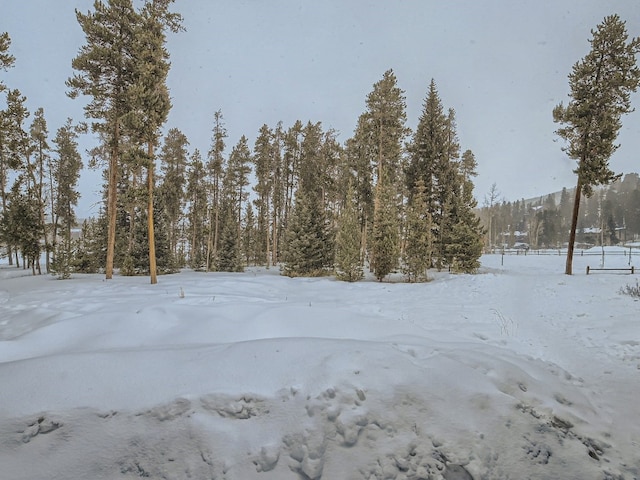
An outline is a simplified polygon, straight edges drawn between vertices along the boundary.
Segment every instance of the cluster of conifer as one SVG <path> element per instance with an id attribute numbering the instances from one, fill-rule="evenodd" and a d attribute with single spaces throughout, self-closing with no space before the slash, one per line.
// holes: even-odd
<path id="1" fill-rule="evenodd" d="M 288 128 L 263 125 L 252 147 L 244 135 L 227 153 L 225 124 L 220 110 L 213 115 L 212 144 L 205 156 L 197 148 L 190 152 L 188 138 L 175 127 L 160 135 L 171 106 L 165 80 L 170 66 L 165 44 L 165 30 L 180 31 L 181 17 L 168 11 L 172 0 L 147 1 L 137 10 L 131 0 L 112 0 L 94 5 L 94 12 L 76 14 L 87 40 L 72 62 L 75 74 L 67 81 L 70 97 L 84 95 L 90 99 L 84 110 L 101 142 L 91 153 L 91 162 L 105 166 L 104 206 L 98 217 L 84 222 L 78 239 L 71 238 L 78 196 L 77 183 L 82 162 L 76 146 L 79 129 L 70 120 L 57 133 L 54 150 L 49 147 L 43 109 L 37 111 L 29 132 L 24 124 L 29 115 L 18 90 L 7 91 L 7 109 L 1 111 L 0 160 L 2 203 L 2 240 L 17 263 L 20 253 L 38 269 L 41 248 L 47 252 L 47 269 L 66 277 L 72 271 L 104 271 L 109 279 L 115 266 L 124 274 L 149 273 L 154 283 L 156 272 L 171 272 L 185 266 L 206 271 L 242 271 L 246 265 L 279 265 L 285 275 L 322 275 L 335 272 L 340 279 L 356 281 L 368 267 L 380 281 L 393 271 L 403 271 L 409 281 L 425 280 L 430 267 L 472 273 L 479 267 L 483 230 L 474 211 L 473 182 L 477 163 L 471 150 L 461 153 L 453 109 L 445 110 L 432 80 L 415 132 L 406 126 L 406 100 L 391 69 L 373 86 L 352 137 L 340 144 L 335 131 L 325 130 L 320 122 L 297 122 Z M 11 67 L 8 34 L 3 34 L 0 45 L 2 68 Z M 7 191 L 9 178 L 16 179 Z"/>

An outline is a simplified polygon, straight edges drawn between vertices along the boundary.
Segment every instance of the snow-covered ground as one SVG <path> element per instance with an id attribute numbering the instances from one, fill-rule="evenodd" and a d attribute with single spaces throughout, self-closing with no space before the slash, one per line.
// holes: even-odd
<path id="1" fill-rule="evenodd" d="M 573 277 L 565 276 L 563 255 L 486 255 L 480 275 L 435 274 L 432 282 L 421 284 L 365 281 L 349 285 L 331 278 L 286 278 L 276 270 L 254 269 L 241 274 L 184 272 L 159 278 L 159 285 L 148 285 L 148 278 L 116 277 L 107 283 L 101 275 L 76 276 L 67 282 L 0 265 L 0 476 L 3 480 L 100 479 L 416 479 L 640 479 L 640 302 L 618 292 L 640 278 L 619 272 L 584 273 L 587 265 L 600 266 L 599 256 L 576 257 Z M 638 265 L 640 257 L 610 256 L 605 267 Z"/>

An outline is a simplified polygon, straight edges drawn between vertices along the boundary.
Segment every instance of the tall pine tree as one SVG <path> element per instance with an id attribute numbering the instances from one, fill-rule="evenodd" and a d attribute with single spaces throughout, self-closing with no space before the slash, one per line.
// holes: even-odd
<path id="1" fill-rule="evenodd" d="M 567 105 L 559 104 L 553 110 L 554 121 L 563 125 L 555 132 L 567 142 L 566 151 L 569 157 L 577 161 L 577 181 L 565 273 L 571 275 L 574 248 L 581 195 L 591 196 L 594 186 L 607 184 L 619 177 L 609 167 L 608 161 L 618 147 L 615 143 L 621 124 L 621 116 L 632 111 L 630 100 L 631 93 L 636 91 L 640 83 L 640 69 L 637 64 L 636 56 L 640 51 L 640 38 L 632 38 L 629 42 L 625 24 L 617 14 L 606 17 L 592 33 L 590 52 L 581 60 L 575 64 L 569 77 L 570 95 L 571 99 Z"/>
<path id="2" fill-rule="evenodd" d="M 83 166 L 81 157 L 78 151 L 78 132 L 69 118 L 63 127 L 59 128 L 53 141 L 55 145 L 55 152 L 57 156 L 53 173 L 55 189 L 53 193 L 54 239 L 57 234 L 57 225 L 61 228 L 60 242 L 56 244 L 53 263 L 53 269 L 61 279 L 69 278 L 73 265 L 73 252 L 72 229 L 76 224 L 76 217 L 74 209 L 78 202 L 79 194 L 77 187 L 81 170 Z"/>
<path id="3" fill-rule="evenodd" d="M 74 98 L 82 94 L 92 99 L 85 107 L 85 117 L 96 120 L 92 125 L 94 132 L 101 133 L 106 143 L 108 154 L 107 216 L 108 220 L 107 253 L 105 273 L 108 280 L 113 277 L 116 238 L 117 210 L 117 191 L 123 148 L 123 121 L 134 105 L 130 104 L 129 90 L 135 83 L 138 71 L 135 51 L 141 18 L 134 8 L 131 0 L 110 0 L 106 3 L 95 1 L 94 11 L 84 14 L 76 9 L 76 17 L 86 37 L 86 44 L 81 47 L 79 53 L 72 61 L 72 66 L 77 73 L 67 80 L 67 84 L 70 89 L 69 95 Z"/>
<path id="4" fill-rule="evenodd" d="M 398 178 L 400 171 L 404 140 L 408 132 L 405 126 L 406 118 L 406 106 L 404 93 L 397 85 L 397 80 L 392 70 L 387 70 L 382 79 L 374 84 L 372 92 L 367 95 L 367 110 L 359 119 L 358 125 L 361 130 L 358 134 L 363 137 L 365 151 L 375 174 L 376 185 L 374 192 L 372 238 L 370 246 L 370 262 L 377 279 L 381 280 L 393 270 L 398 263 L 400 226 L 398 210 Z"/>

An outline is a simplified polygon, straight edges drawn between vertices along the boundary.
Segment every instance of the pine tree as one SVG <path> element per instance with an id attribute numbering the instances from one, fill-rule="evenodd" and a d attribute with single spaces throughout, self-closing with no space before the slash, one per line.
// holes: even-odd
<path id="1" fill-rule="evenodd" d="M 335 256 L 335 263 L 336 275 L 338 279 L 350 282 L 354 282 L 363 278 L 363 265 L 361 253 L 361 231 L 359 217 L 354 198 L 354 189 L 350 186 L 346 197 L 344 206 L 340 214 L 338 221 L 338 229 L 336 237 Z"/>
<path id="2" fill-rule="evenodd" d="M 105 265 L 106 256 L 106 252 L 103 247 L 106 236 L 107 224 L 107 219 L 105 215 L 101 214 L 97 219 L 88 219 L 83 221 L 79 238 L 74 242 L 73 267 L 73 271 L 81 273 L 99 273 L 101 265 Z"/>
<path id="3" fill-rule="evenodd" d="M 406 242 L 406 246 L 403 258 L 403 270 L 409 282 L 428 281 L 428 270 L 432 262 L 432 250 L 433 246 L 432 229 L 432 222 L 431 215 L 428 209 L 426 190 L 423 180 L 419 179 L 414 187 L 413 196 L 407 210 Z"/>
<path id="4" fill-rule="evenodd" d="M 249 192 L 247 188 L 249 182 L 248 177 L 251 172 L 251 155 L 246 137 L 242 136 L 230 154 L 223 177 L 221 209 L 221 223 L 220 244 L 216 266 L 217 270 L 234 272 L 243 271 L 244 263 L 242 256 L 242 221 L 243 203 L 247 200 Z"/>
<path id="5" fill-rule="evenodd" d="M 147 198 L 146 207 L 150 281 L 153 284 L 157 283 L 157 273 L 154 222 L 155 150 L 158 141 L 160 128 L 166 121 L 171 105 L 166 81 L 169 70 L 169 55 L 164 46 L 166 42 L 166 28 L 176 33 L 182 29 L 180 15 L 168 11 L 169 5 L 175 0 L 151 0 L 146 2 L 141 12 L 141 25 L 135 36 L 136 41 L 134 51 L 137 69 L 135 81 L 129 91 L 130 103 L 135 106 L 128 117 L 128 126 L 132 135 L 140 144 L 146 144 L 146 151 L 138 156 L 138 161 L 147 169 Z"/>
<path id="6" fill-rule="evenodd" d="M 42 203 L 39 194 L 39 185 L 36 167 L 32 162 L 33 147 L 30 136 L 25 129 L 25 123 L 30 114 L 25 105 L 26 99 L 19 90 L 15 89 L 7 92 L 7 108 L 3 115 L 4 120 L 3 124 L 4 138 L 6 145 L 5 166 L 14 170 L 17 176 L 10 194 L 13 198 L 14 206 L 14 213 L 19 210 L 25 213 L 30 218 L 18 223 L 31 232 L 31 228 L 39 228 L 41 237 L 44 230 L 44 216 L 41 212 Z M 29 252 L 28 258 L 34 262 L 34 269 L 41 274 L 40 255 L 32 256 L 36 249 L 29 241 L 24 244 L 26 236 L 18 234 L 21 242 L 18 246 L 25 256 L 25 247 Z M 31 209 L 35 208 L 37 215 L 37 227 L 34 227 Z M 8 242 L 9 252 L 13 247 L 12 243 Z M 16 265 L 19 264 L 16 251 Z M 40 247 L 38 242 L 37 249 L 39 253 Z M 14 218 L 14 222 L 19 220 Z"/>
<path id="7" fill-rule="evenodd" d="M 285 234 L 285 245 L 284 264 L 282 268 L 284 275 L 291 276 L 320 276 L 326 274 L 327 270 L 333 266 L 333 244 L 330 231 L 325 219 L 324 210 L 318 206 L 318 197 L 300 187 L 296 192 L 295 203 Z"/>
<path id="8" fill-rule="evenodd" d="M 61 279 L 69 278 L 72 269 L 73 255 L 72 229 L 76 224 L 76 217 L 73 207 L 77 205 L 79 194 L 76 189 L 82 167 L 82 160 L 77 148 L 78 131 L 73 125 L 70 117 L 63 127 L 59 128 L 53 141 L 56 147 L 55 152 L 57 156 L 56 167 L 53 172 L 55 189 L 53 193 L 54 241 L 57 234 L 57 226 L 59 225 L 62 231 L 60 243 L 56 243 L 53 264 L 53 269 Z"/>
<path id="9" fill-rule="evenodd" d="M 396 78 L 392 70 L 388 70 L 380 81 L 375 84 L 372 91 L 367 97 L 367 111 L 361 116 L 359 124 L 366 139 L 366 152 L 376 173 L 376 184 L 374 196 L 372 239 L 370 251 L 372 267 L 377 279 L 381 280 L 394 269 L 398 262 L 400 222 L 397 207 L 397 181 L 400 171 L 404 139 L 408 132 L 405 127 L 406 117 L 404 92 L 398 87 Z"/>
<path id="10" fill-rule="evenodd" d="M 6 110 L 0 110 L 0 210 L 0 219 L 8 207 L 7 202 L 6 186 L 8 181 L 9 171 L 13 168 L 11 164 L 12 163 L 9 152 L 8 141 L 6 130 L 8 128 L 6 114 Z M 11 40 L 7 32 L 0 33 L 0 70 L 5 71 L 14 66 L 15 58 L 9 52 Z M 11 249 L 11 245 L 7 245 L 9 265 L 13 265 L 13 258 Z M 1 78 L 0 81 L 0 92 L 4 91 L 6 87 Z"/>
<path id="11" fill-rule="evenodd" d="M 13 66 L 15 61 L 15 57 L 9 53 L 9 49 L 11 44 L 11 40 L 7 32 L 0 33 L 0 70 L 6 71 Z M 0 92 L 5 89 L 5 85 L 0 79 Z"/>
<path id="12" fill-rule="evenodd" d="M 22 128 L 22 117 L 24 116 L 22 104 L 26 99 L 20 95 L 19 90 L 11 90 L 7 96 L 7 105 L 6 109 L 0 111 L 0 199 L 1 215 L 8 211 L 9 204 L 9 193 L 7 189 L 8 182 L 21 168 L 23 160 L 20 154 L 21 146 L 21 139 L 24 138 L 24 132 Z M 9 261 L 9 265 L 13 265 L 13 245 L 5 240 L 7 247 L 7 252 Z"/>
<path id="13" fill-rule="evenodd" d="M 326 274 L 327 269 L 332 268 L 334 258 L 333 249 L 334 241 L 332 232 L 324 205 L 323 172 L 324 168 L 322 151 L 323 139 L 321 124 L 309 122 L 303 129 L 304 138 L 300 146 L 299 171 L 299 184 L 295 197 L 295 203 L 285 234 L 285 264 L 283 268 L 284 274 L 290 276 L 314 276 Z"/>
<path id="14" fill-rule="evenodd" d="M 395 190 L 389 181 L 379 181 L 376 190 L 376 201 L 378 205 L 374 212 L 371 248 L 372 252 L 373 270 L 377 280 L 381 281 L 396 268 L 399 254 L 399 229 L 398 214 L 395 202 Z"/>
<path id="15" fill-rule="evenodd" d="M 636 56 L 640 51 L 640 38 L 633 38 L 627 43 L 628 36 L 625 24 L 616 14 L 607 17 L 592 33 L 590 52 L 581 60 L 575 64 L 569 77 L 570 94 L 571 100 L 566 106 L 559 104 L 553 110 L 554 121 L 563 125 L 555 132 L 569 144 L 565 149 L 569 157 L 577 161 L 577 181 L 565 273 L 571 276 L 574 247 L 581 194 L 592 195 L 594 186 L 608 184 L 619 177 L 609 167 L 608 161 L 618 147 L 615 143 L 621 124 L 622 115 L 631 112 L 630 95 L 640 86 L 640 69 L 637 64 Z"/>
<path id="16" fill-rule="evenodd" d="M 342 173 L 345 178 L 344 182 L 352 184 L 354 189 L 355 201 L 358 214 L 362 241 L 361 242 L 361 256 L 363 259 L 368 249 L 368 241 L 367 236 L 373 221 L 374 193 L 373 174 L 373 170 L 366 140 L 366 124 L 362 115 L 359 120 L 353 137 L 347 140 L 344 153 L 345 157 L 345 171 Z"/>
<path id="17" fill-rule="evenodd" d="M 284 134 L 281 121 L 276 126 L 273 130 L 272 143 L 273 151 L 272 174 L 271 211 L 270 217 L 271 225 L 271 236 L 270 247 L 271 255 L 270 264 L 275 265 L 279 262 L 280 256 L 280 246 L 282 239 L 284 228 L 286 224 L 285 217 L 286 193 L 285 185 L 286 171 L 283 152 L 284 148 Z"/>
<path id="18" fill-rule="evenodd" d="M 257 214 L 258 240 L 261 251 L 257 261 L 268 266 L 271 259 L 270 251 L 271 247 L 270 224 L 271 199 L 273 188 L 273 175 L 275 164 L 277 159 L 276 148 L 274 148 L 273 139 L 274 135 L 271 129 L 266 124 L 261 127 L 259 135 L 255 142 L 253 159 L 255 168 L 254 169 L 257 181 L 254 190 L 258 196 L 254 203 L 257 208 Z"/>
<path id="19" fill-rule="evenodd" d="M 207 238 L 206 233 L 207 207 L 207 193 L 205 179 L 206 174 L 204 165 L 199 151 L 196 149 L 192 155 L 187 176 L 187 189 L 186 193 L 188 202 L 188 209 L 187 216 L 189 223 L 190 235 L 189 264 L 192 269 L 200 269 L 206 267 Z"/>
<path id="20" fill-rule="evenodd" d="M 223 201 L 223 207 L 221 220 L 222 224 L 220 239 L 220 246 L 217 264 L 217 270 L 224 272 L 242 272 L 244 269 L 244 264 L 242 258 L 242 243 L 239 234 L 239 226 L 233 202 L 226 197 Z"/>
<path id="21" fill-rule="evenodd" d="M 298 188 L 300 159 L 302 155 L 303 125 L 301 121 L 297 120 L 286 132 L 283 139 L 282 180 L 278 190 L 283 197 L 281 201 L 282 205 L 282 218 L 280 231 L 281 237 L 283 236 L 289 224 L 290 215 L 293 209 L 293 203 L 296 190 Z M 282 238 L 279 238 L 277 243 L 281 243 Z"/>
<path id="22" fill-rule="evenodd" d="M 226 196 L 229 201 L 239 230 L 242 218 L 243 204 L 248 198 L 249 194 L 247 187 L 249 184 L 249 177 L 251 170 L 252 157 L 248 145 L 248 139 L 243 135 L 230 154 L 223 182 L 223 188 Z"/>
<path id="23" fill-rule="evenodd" d="M 243 256 L 247 265 L 258 265 L 264 252 L 262 249 L 258 239 L 259 230 L 256 225 L 256 220 L 252 205 L 249 201 L 247 204 L 244 219 L 244 225 L 242 229 L 243 233 L 242 244 Z"/>
<path id="24" fill-rule="evenodd" d="M 39 206 L 36 199 L 26 191 L 22 181 L 24 177 L 19 177 L 12 187 L 8 209 L 3 214 L 0 224 L 0 235 L 6 243 L 16 247 L 16 260 L 18 250 L 22 253 L 24 269 L 31 265 L 33 275 L 36 275 L 36 269 L 40 267 L 38 261 L 41 251 L 40 242 L 41 228 Z M 20 262 L 16 261 L 17 268 Z"/>
<path id="25" fill-rule="evenodd" d="M 29 162 L 28 170 L 32 176 L 33 186 L 33 194 L 38 204 L 40 217 L 40 223 L 43 229 L 41 234 L 44 242 L 45 256 L 45 267 L 48 274 L 50 269 L 50 259 L 52 238 L 50 240 L 50 230 L 47 226 L 46 215 L 46 209 L 49 203 L 46 197 L 52 193 L 46 191 L 46 183 L 47 167 L 49 160 L 48 130 L 46 121 L 44 117 L 44 110 L 40 108 L 35 112 L 33 121 L 30 128 L 30 134 L 31 146 L 34 156 L 33 163 Z"/>
<path id="26" fill-rule="evenodd" d="M 86 37 L 87 43 L 81 47 L 79 53 L 72 61 L 72 66 L 77 73 L 67 80 L 67 86 L 71 89 L 69 94 L 73 99 L 81 94 L 92 98 L 85 108 L 85 117 L 97 120 L 92 125 L 93 131 L 103 134 L 108 146 L 108 177 L 107 200 L 108 234 L 107 239 L 106 278 L 111 279 L 113 275 L 116 239 L 117 209 L 117 186 L 123 148 L 123 121 L 136 105 L 130 103 L 129 91 L 135 83 L 138 72 L 135 48 L 142 17 L 135 11 L 131 0 L 109 0 L 108 3 L 94 2 L 94 11 L 83 14 L 76 9 L 76 17 Z"/>
<path id="27" fill-rule="evenodd" d="M 209 193 L 209 224 L 207 244 L 207 253 L 206 258 L 207 262 L 206 271 L 210 271 L 216 260 L 218 251 L 220 228 L 222 183 L 224 168 L 224 159 L 223 155 L 225 147 L 224 139 L 228 136 L 224 126 L 222 112 L 219 110 L 214 113 L 214 122 L 211 148 L 208 153 L 207 169 Z"/>
<path id="28" fill-rule="evenodd" d="M 452 198 L 452 207 L 450 211 L 451 228 L 447 235 L 445 245 L 444 254 L 448 264 L 454 272 L 465 273 L 475 273 L 480 266 L 480 259 L 482 252 L 484 231 L 480 224 L 480 219 L 475 212 L 477 204 L 473 194 L 473 183 L 472 178 L 477 175 L 476 170 L 477 163 L 473 154 L 470 150 L 466 150 L 463 154 L 452 182 L 454 191 Z"/>
<path id="29" fill-rule="evenodd" d="M 185 135 L 178 128 L 171 128 L 167 133 L 159 156 L 161 163 L 162 180 L 157 193 L 161 198 L 160 204 L 164 206 L 168 230 L 169 244 L 173 257 L 179 259 L 178 252 L 179 226 L 182 219 L 185 200 L 184 196 L 188 158 L 187 147 L 189 143 Z"/>

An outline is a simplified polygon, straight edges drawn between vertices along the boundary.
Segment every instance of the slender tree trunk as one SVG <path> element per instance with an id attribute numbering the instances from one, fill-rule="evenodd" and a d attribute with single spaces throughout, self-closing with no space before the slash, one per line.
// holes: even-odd
<path id="1" fill-rule="evenodd" d="M 271 247 L 269 227 L 270 224 L 269 219 L 269 210 L 270 212 L 269 203 L 269 196 L 267 193 L 265 201 L 266 205 L 264 207 L 265 212 L 263 216 L 263 224 L 265 229 L 266 229 L 265 233 L 266 239 L 266 267 L 269 268 L 270 266 L 270 258 L 271 254 L 270 251 Z"/>
<path id="2" fill-rule="evenodd" d="M 274 207 L 272 222 L 272 229 L 271 236 L 272 234 L 271 251 L 271 264 L 275 266 L 278 260 L 277 255 L 278 246 L 277 223 L 278 225 L 277 218 L 277 214 Z"/>
<path id="3" fill-rule="evenodd" d="M 157 284 L 157 273 L 154 228 L 154 210 L 153 201 L 154 177 L 153 142 L 148 142 L 148 154 L 151 162 L 148 168 L 148 203 L 147 207 L 148 211 L 148 230 L 149 252 L 149 260 L 150 282 L 152 284 Z"/>
<path id="4" fill-rule="evenodd" d="M 46 214 L 45 210 L 46 206 L 46 201 L 44 197 L 44 160 L 43 162 L 44 152 L 42 151 L 42 147 L 40 144 L 38 159 L 39 166 L 38 199 L 42 231 L 45 249 L 45 263 L 46 273 L 49 273 L 50 269 L 50 254 L 51 246 L 49 240 L 46 222 Z"/>
<path id="5" fill-rule="evenodd" d="M 211 258 L 212 251 L 213 235 L 213 230 L 212 213 L 210 208 L 207 213 L 207 217 L 209 225 L 207 237 L 206 260 L 206 272 L 210 272 Z"/>
<path id="6" fill-rule="evenodd" d="M 367 242 L 368 220 L 367 215 L 365 212 L 365 216 L 361 231 L 361 243 L 360 256 L 360 260 L 363 265 L 367 255 Z"/>
<path id="7" fill-rule="evenodd" d="M 217 258 L 219 238 L 220 210 L 219 185 L 219 180 L 216 173 L 216 177 L 214 177 L 214 196 L 213 201 L 214 213 L 213 236 L 212 254 L 211 255 L 212 260 L 216 260 Z"/>
<path id="8" fill-rule="evenodd" d="M 127 250 L 127 257 L 131 257 L 132 255 L 135 237 L 136 217 L 136 205 L 138 201 L 137 196 L 137 184 L 138 174 L 134 171 L 132 174 L 132 189 L 134 193 L 134 197 L 130 205 L 129 216 L 130 220 L 129 229 L 129 236 Z"/>
<path id="9" fill-rule="evenodd" d="M 57 215 L 55 212 L 55 205 L 54 182 L 54 176 L 53 171 L 51 165 L 51 160 L 48 163 L 49 172 L 50 190 L 50 200 L 52 229 L 51 244 L 50 246 L 55 256 L 55 251 L 57 240 L 57 224 L 58 220 Z M 49 253 L 47 253 L 47 272 L 49 271 L 49 267 L 50 263 Z"/>
<path id="10" fill-rule="evenodd" d="M 158 274 L 156 264 L 156 243 L 155 234 L 153 228 L 153 163 L 152 163 L 147 174 L 149 197 L 147 208 L 147 227 L 149 238 L 149 276 L 151 279 L 151 284 L 154 285 L 158 282 Z M 149 147 L 149 156 L 153 155 L 153 147 L 150 142 Z"/>
<path id="11" fill-rule="evenodd" d="M 3 185 L 0 185 L 0 198 L 2 202 L 2 212 L 6 212 L 7 211 L 6 200 L 6 195 L 4 191 Z M 7 254 L 9 265 L 9 266 L 13 266 L 13 251 L 12 247 L 9 243 L 7 246 Z M 4 173 L 5 172 L 0 172 L 0 173 Z"/>
<path id="12" fill-rule="evenodd" d="M 572 265 L 576 235 L 577 225 L 581 195 L 582 184 L 579 178 L 578 180 L 574 199 L 574 203 L 572 215 L 572 220 L 569 239 L 566 262 L 565 274 L 572 275 Z"/>
<path id="13" fill-rule="evenodd" d="M 107 252 L 105 274 L 107 280 L 112 279 L 113 275 L 115 246 L 117 210 L 117 191 L 118 163 L 119 137 L 119 126 L 116 120 L 113 143 L 113 147 L 109 161 L 108 195 L 107 206 L 108 225 L 107 246 Z"/>

